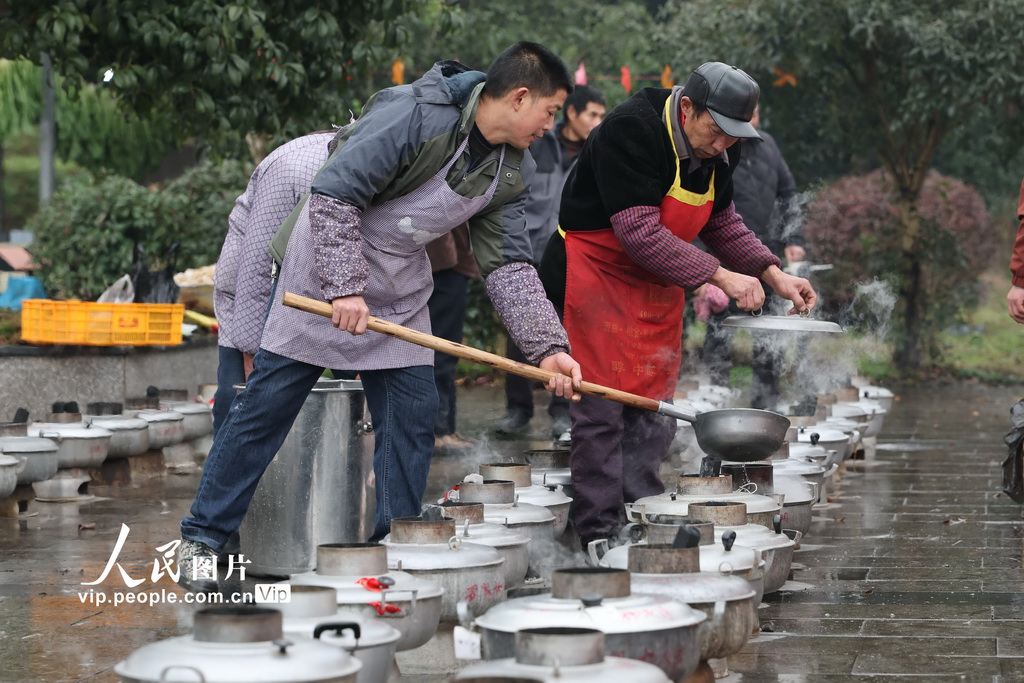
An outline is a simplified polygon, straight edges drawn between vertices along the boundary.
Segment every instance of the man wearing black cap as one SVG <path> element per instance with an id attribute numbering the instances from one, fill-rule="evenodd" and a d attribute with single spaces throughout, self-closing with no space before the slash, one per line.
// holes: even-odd
<path id="1" fill-rule="evenodd" d="M 790 314 L 813 307 L 817 296 L 807 280 L 785 274 L 777 257 L 745 226 L 733 207 L 731 175 L 740 155 L 739 139 L 759 137 L 750 122 L 759 97 L 759 85 L 742 70 L 712 61 L 693 71 L 683 88 L 643 89 L 614 109 L 587 140 L 566 183 L 561 203 L 559 236 L 549 242 L 539 270 L 549 298 L 562 310 L 573 353 L 592 382 L 661 400 L 672 400 L 680 364 L 684 292 L 709 282 L 723 289 L 743 310 L 756 310 L 765 301 L 761 280 L 794 304 Z M 572 517 L 582 545 L 603 537 L 614 541 L 623 523 L 623 504 L 665 490 L 658 472 L 675 430 L 675 421 L 655 413 L 588 396 L 572 407 Z M 698 234 L 711 253 L 689 244 Z"/>

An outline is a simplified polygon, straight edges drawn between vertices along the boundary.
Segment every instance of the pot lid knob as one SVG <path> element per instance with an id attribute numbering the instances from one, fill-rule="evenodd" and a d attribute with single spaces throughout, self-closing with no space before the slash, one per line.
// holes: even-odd
<path id="1" fill-rule="evenodd" d="M 722 535 L 722 542 L 724 547 L 726 551 L 730 551 L 734 544 L 736 539 L 736 532 L 732 530 L 727 530 Z"/>
<path id="2" fill-rule="evenodd" d="M 782 534 L 782 524 L 781 515 L 778 514 L 773 517 L 772 522 L 774 530 L 776 534 Z"/>
<path id="3" fill-rule="evenodd" d="M 812 432 L 810 436 L 810 441 L 812 445 L 816 446 L 818 443 L 820 439 L 820 434 L 816 432 Z"/>
<path id="4" fill-rule="evenodd" d="M 584 607 L 595 607 L 600 606 L 603 601 L 603 596 L 598 593 L 589 593 L 581 595 L 580 599 Z"/>

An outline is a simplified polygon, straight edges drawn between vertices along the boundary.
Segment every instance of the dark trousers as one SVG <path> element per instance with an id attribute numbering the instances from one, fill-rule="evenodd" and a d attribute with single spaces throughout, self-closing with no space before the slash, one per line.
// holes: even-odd
<path id="1" fill-rule="evenodd" d="M 667 453 L 676 429 L 676 420 L 651 411 L 626 406 L 607 400 L 584 395 L 580 402 L 570 405 L 572 424 L 571 475 L 574 492 L 570 513 L 580 539 L 585 544 L 594 538 L 615 536 L 624 524 L 624 504 L 643 497 L 662 493 L 665 489 L 659 474 L 660 465 Z"/>
<path id="2" fill-rule="evenodd" d="M 507 374 L 505 380 L 506 406 L 509 412 L 520 411 L 532 418 L 534 414 L 534 399 L 533 395 L 534 381 L 517 375 Z M 552 394 L 547 413 L 553 418 L 569 415 L 569 399 Z M 531 363 L 506 333 L 506 355 L 509 359 L 524 363 Z"/>
<path id="3" fill-rule="evenodd" d="M 468 277 L 459 273 L 451 268 L 433 273 L 434 288 L 428 302 L 432 333 L 437 336 L 453 342 L 462 343 L 468 291 Z M 434 372 L 439 400 L 435 432 L 436 436 L 450 435 L 456 431 L 456 396 L 455 373 L 458 359 L 454 356 L 437 351 L 434 360 Z"/>

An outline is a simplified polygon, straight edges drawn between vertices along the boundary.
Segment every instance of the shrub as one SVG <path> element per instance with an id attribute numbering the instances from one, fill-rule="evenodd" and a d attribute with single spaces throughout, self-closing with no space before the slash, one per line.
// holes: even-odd
<path id="1" fill-rule="evenodd" d="M 149 268 L 155 270 L 166 266 L 165 257 L 174 243 L 180 244 L 175 270 L 200 266 L 215 262 L 227 229 L 227 218 L 235 198 L 243 191 L 247 181 L 247 170 L 239 161 L 219 164 L 202 163 L 161 188 L 146 187 L 126 178 L 110 176 L 97 180 L 87 177 L 70 182 L 53 195 L 49 204 L 27 222 L 26 228 L 35 232 L 35 241 L 29 249 L 42 267 L 39 275 L 51 297 L 94 300 L 104 289 L 131 269 L 136 244 L 142 247 Z"/>

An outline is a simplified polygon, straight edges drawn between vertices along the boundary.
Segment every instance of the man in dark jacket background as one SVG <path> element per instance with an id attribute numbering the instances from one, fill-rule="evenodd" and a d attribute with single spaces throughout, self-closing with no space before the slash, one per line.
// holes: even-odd
<path id="1" fill-rule="evenodd" d="M 606 111 L 606 99 L 600 91 L 587 85 L 578 85 L 566 99 L 563 110 L 565 119 L 530 146 L 530 153 L 537 165 L 526 206 L 526 221 L 533 252 L 533 264 L 538 264 L 550 237 L 557 230 L 560 201 L 564 182 L 589 134 L 604 118 Z M 534 414 L 533 387 L 535 383 L 528 379 L 508 374 L 505 379 L 506 413 L 496 424 L 495 431 L 500 435 L 512 435 L 525 432 Z M 547 411 L 553 420 L 551 431 L 552 438 L 567 437 L 570 427 L 568 400 L 553 394 Z M 506 333 L 507 348 L 506 355 L 516 361 L 527 362 L 523 354 Z"/>
<path id="2" fill-rule="evenodd" d="M 804 260 L 805 254 L 800 207 L 793 176 L 774 138 L 759 127 L 759 108 L 755 108 L 751 124 L 757 128 L 761 137 L 743 140 L 740 160 L 733 173 L 734 205 L 745 224 L 777 256 L 784 257 L 788 265 Z M 775 335 L 759 333 L 754 336 L 752 356 L 753 375 L 751 393 L 751 406 L 757 408 L 774 408 L 779 396 L 778 379 L 783 361 L 781 348 L 774 341 Z M 734 304 L 723 310 L 712 313 L 707 321 L 707 331 L 703 348 L 703 359 L 714 383 L 727 386 L 729 382 L 732 330 L 719 324 L 725 317 L 742 312 Z M 713 296 L 709 291 L 698 295 Z"/>

